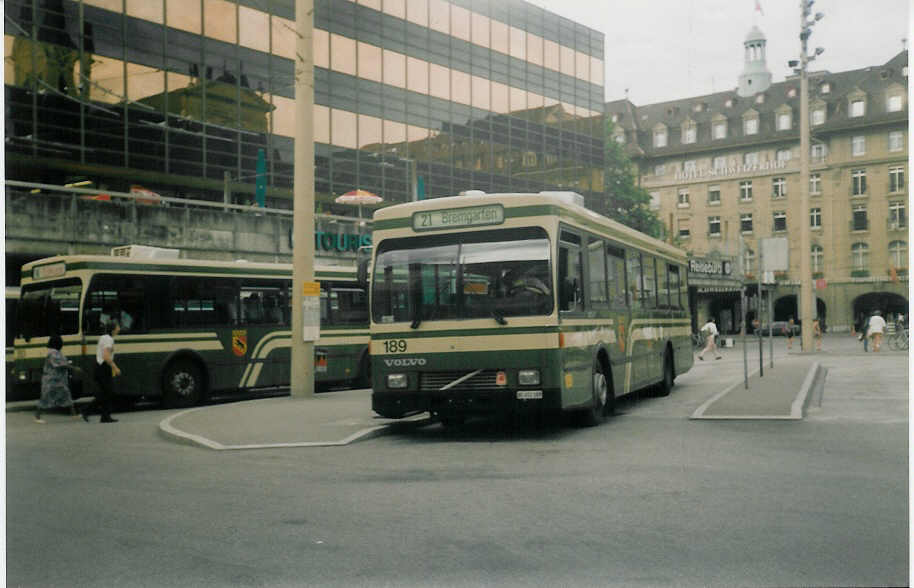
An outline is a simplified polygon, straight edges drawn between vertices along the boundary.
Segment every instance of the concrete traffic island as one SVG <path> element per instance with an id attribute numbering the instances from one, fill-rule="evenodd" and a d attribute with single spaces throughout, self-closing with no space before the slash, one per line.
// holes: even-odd
<path id="1" fill-rule="evenodd" d="M 691 415 L 690 419 L 751 420 L 801 420 L 812 397 L 822 389 L 827 371 L 812 355 L 800 355 L 777 361 L 774 368 L 764 366 L 764 377 L 760 377 L 758 367 L 748 376 L 748 390 L 742 378 L 705 402 Z"/>
<path id="2" fill-rule="evenodd" d="M 287 447 L 318 447 L 347 445 L 353 442 L 378 436 L 402 426 L 422 426 L 429 422 L 427 413 L 406 419 L 394 420 L 377 417 L 371 409 L 370 390 L 349 390 L 317 394 L 312 398 L 302 399 L 287 397 L 270 398 L 193 408 L 170 416 L 158 424 L 161 435 L 173 440 L 216 450 L 261 449 Z"/>

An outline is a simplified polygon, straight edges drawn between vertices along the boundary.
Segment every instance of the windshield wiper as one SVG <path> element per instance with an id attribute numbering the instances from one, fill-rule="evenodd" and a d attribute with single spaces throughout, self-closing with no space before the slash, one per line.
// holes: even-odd
<path id="1" fill-rule="evenodd" d="M 498 309 L 493 307 L 491 310 L 491 314 L 495 321 L 500 325 L 506 325 L 507 321 L 502 314 Z"/>

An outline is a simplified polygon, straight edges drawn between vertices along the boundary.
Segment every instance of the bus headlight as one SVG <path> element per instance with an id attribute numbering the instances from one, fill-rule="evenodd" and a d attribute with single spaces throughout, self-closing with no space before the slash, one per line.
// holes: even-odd
<path id="1" fill-rule="evenodd" d="M 518 371 L 518 384 L 521 386 L 536 386 L 540 384 L 540 374 L 539 370 L 533 369 L 526 369 Z"/>
<path id="2" fill-rule="evenodd" d="M 408 379 L 406 374 L 400 373 L 396 373 L 392 374 L 387 374 L 387 387 L 390 389 L 402 389 L 407 387 L 408 383 Z"/>

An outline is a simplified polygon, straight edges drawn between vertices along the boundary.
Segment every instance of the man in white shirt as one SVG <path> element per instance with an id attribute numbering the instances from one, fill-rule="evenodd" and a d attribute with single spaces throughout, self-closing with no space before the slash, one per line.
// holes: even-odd
<path id="1" fill-rule="evenodd" d="M 869 321 L 867 334 L 873 339 L 873 352 L 879 352 L 880 350 L 883 333 L 886 327 L 886 323 L 879 310 L 875 310 Z"/>
<path id="2" fill-rule="evenodd" d="M 113 384 L 113 378 L 120 375 L 121 371 L 114 361 L 114 338 L 120 333 L 120 324 L 116 321 L 111 321 L 106 328 L 106 333 L 99 338 L 96 353 L 96 366 L 94 376 L 96 387 L 95 399 L 82 412 L 82 417 L 85 421 L 89 421 L 89 415 L 97 410 L 101 416 L 100 422 L 105 423 L 118 422 L 111 415 L 111 407 L 114 393 Z"/>
<path id="3" fill-rule="evenodd" d="M 715 359 L 721 359 L 722 356 L 718 352 L 716 344 L 716 336 L 719 334 L 715 323 L 715 319 L 711 317 L 700 330 L 706 335 L 706 345 L 698 355 L 698 359 L 703 361 L 703 357 L 704 353 L 713 350 L 715 354 Z"/>

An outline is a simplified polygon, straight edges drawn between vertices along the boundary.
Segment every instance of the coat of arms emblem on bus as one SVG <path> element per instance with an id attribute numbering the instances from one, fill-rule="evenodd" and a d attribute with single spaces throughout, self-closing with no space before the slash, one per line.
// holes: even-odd
<path id="1" fill-rule="evenodd" d="M 245 355 L 247 351 L 247 334 L 246 330 L 232 330 L 232 350 L 235 355 L 240 357 Z"/>

